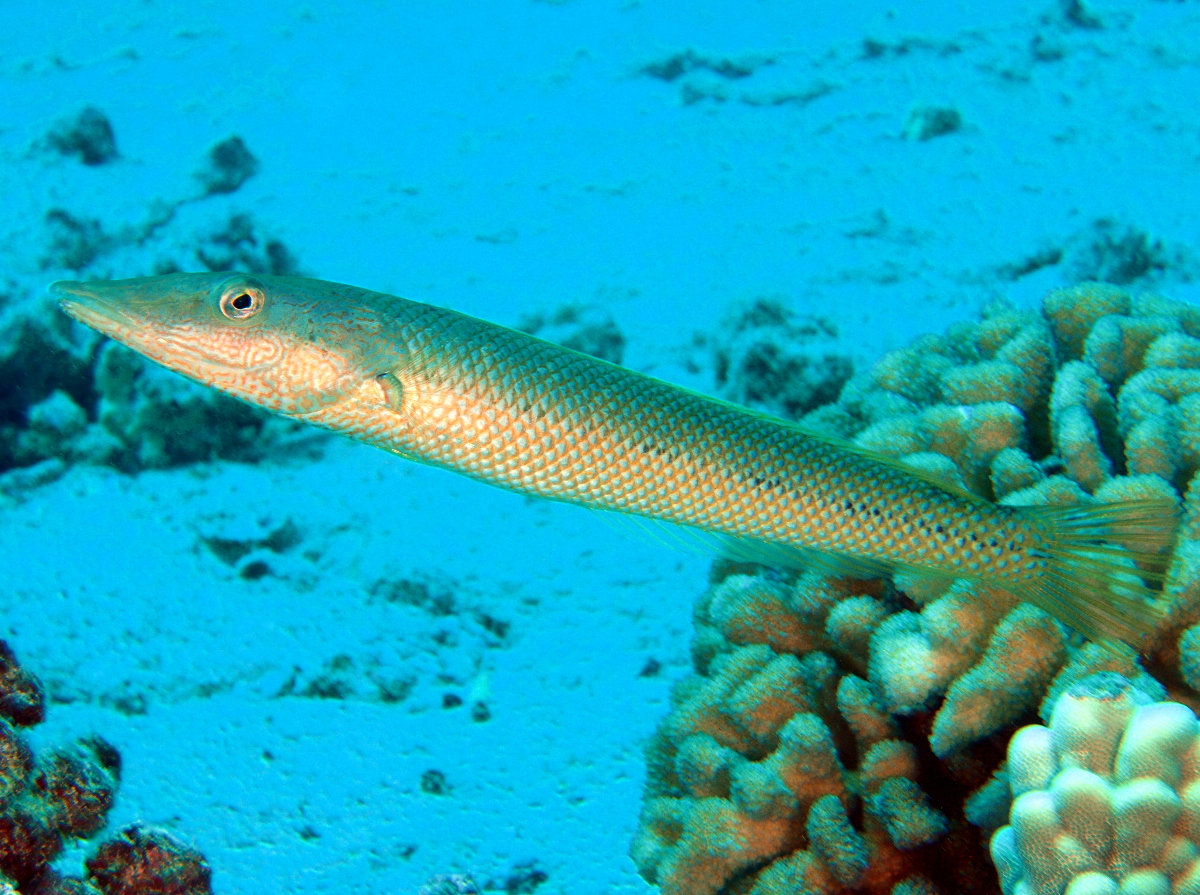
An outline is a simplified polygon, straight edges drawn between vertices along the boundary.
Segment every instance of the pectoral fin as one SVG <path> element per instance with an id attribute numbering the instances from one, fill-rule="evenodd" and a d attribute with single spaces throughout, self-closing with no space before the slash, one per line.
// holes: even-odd
<path id="1" fill-rule="evenodd" d="M 377 375 L 376 379 L 382 391 L 385 405 L 394 412 L 400 413 L 403 409 L 403 387 L 397 376 L 391 370 Z"/>

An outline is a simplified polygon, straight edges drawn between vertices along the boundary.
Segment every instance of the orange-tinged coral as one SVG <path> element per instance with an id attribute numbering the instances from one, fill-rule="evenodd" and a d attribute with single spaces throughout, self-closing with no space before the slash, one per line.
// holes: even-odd
<path id="1" fill-rule="evenodd" d="M 1060 361 L 1076 360 L 1082 357 L 1087 336 L 1097 321 L 1108 314 L 1128 314 L 1132 307 L 1131 298 L 1126 291 L 1116 286 L 1100 283 L 1084 283 L 1076 286 L 1053 290 L 1043 300 L 1043 313 L 1053 333 Z"/>
<path id="2" fill-rule="evenodd" d="M 777 651 L 804 652 L 815 648 L 819 645 L 786 603 L 788 591 L 781 583 L 758 578 L 736 578 L 727 580 L 713 590 L 707 609 L 708 616 L 726 639 L 735 644 L 767 644 Z"/>
<path id="3" fill-rule="evenodd" d="M 927 439 L 928 449 L 946 456 L 956 461 L 967 487 L 976 491 L 986 491 L 992 459 L 1003 449 L 1020 446 L 1023 417 L 1012 404 L 993 402 L 984 404 L 959 406 L 937 405 L 921 413 L 921 422 Z"/>
<path id="4" fill-rule="evenodd" d="M 941 378 L 941 391 L 946 401 L 952 404 L 977 404 L 991 402 L 1006 402 L 1022 408 L 1032 402 L 1032 392 L 1021 368 L 1011 362 L 999 360 L 989 360 L 970 365 L 953 367 L 945 370 Z"/>
<path id="5" fill-rule="evenodd" d="M 1122 315 L 1110 315 L 1100 319 L 1089 334 L 1085 343 L 1083 360 L 1111 385 L 1117 388 L 1135 372 L 1143 367 L 1146 352 L 1155 340 L 1174 331 L 1177 322 L 1168 316 L 1130 317 Z"/>
<path id="6" fill-rule="evenodd" d="M 991 467 L 991 480 L 992 492 L 998 500 L 1013 492 L 1032 487 L 1045 478 L 1045 474 L 1025 451 L 1016 447 L 1010 447 L 999 451 L 993 459 Z"/>
<path id="7" fill-rule="evenodd" d="M 1116 453 L 1111 443 L 1107 452 L 1103 443 L 1115 427 L 1116 407 L 1105 383 L 1091 366 L 1081 361 L 1075 361 L 1064 365 L 1056 379 L 1050 401 L 1050 423 L 1053 445 L 1066 468 L 1066 474 L 1087 491 L 1092 491 L 1113 474 L 1114 464 L 1110 453 Z"/>
<path id="8" fill-rule="evenodd" d="M 116 749 L 98 737 L 83 738 L 69 748 L 53 750 L 38 759 L 12 724 L 27 726 L 40 723 L 44 716 L 44 691 L 37 679 L 20 668 L 10 647 L 0 640 L 0 892 L 51 895 L 71 893 L 102 895 L 211 895 L 207 868 L 199 854 L 175 844 L 165 833 L 154 834 L 152 850 L 127 855 L 123 849 L 130 831 L 102 844 L 88 861 L 89 880 L 60 875 L 51 865 L 67 840 L 90 838 L 103 827 L 115 797 L 121 762 Z M 156 860 L 168 855 L 180 859 L 173 864 Z M 202 875 L 188 875 L 197 866 L 204 868 Z"/>
<path id="9" fill-rule="evenodd" d="M 879 421 L 860 434 L 855 442 L 861 447 L 888 456 L 899 457 L 928 450 L 929 439 L 918 415 L 912 414 Z"/>
<path id="10" fill-rule="evenodd" d="M 663 895 L 714 895 L 737 873 L 763 860 L 783 853 L 795 837 L 789 817 L 753 820 L 738 812 L 728 800 L 714 797 L 695 799 L 658 797 L 647 801 L 641 817 L 639 834 L 631 849 L 632 858 L 646 880 L 658 885 Z"/>
<path id="11" fill-rule="evenodd" d="M 1146 658 L 1086 642 L 1048 615 L 983 582 L 958 582 L 901 569 L 874 582 L 813 571 L 778 575 L 744 567 L 744 575 L 719 581 L 697 606 L 696 678 L 679 688 L 676 715 L 666 721 L 649 749 L 648 798 L 723 798 L 754 823 L 787 813 L 797 833 L 795 845 L 722 881 L 722 895 L 865 892 L 898 895 L 987 891 L 991 881 L 949 879 L 946 868 L 976 867 L 980 837 L 1002 825 L 1016 796 L 1037 790 L 1036 735 L 1025 736 L 1006 768 L 997 752 L 1018 725 L 1040 712 L 1044 720 L 1061 694 L 1095 673 L 1121 674 L 1143 701 L 1159 701 L 1170 692 L 1200 707 L 1200 657 L 1200 436 L 1200 309 L 1107 285 L 1086 284 L 1048 294 L 1040 312 L 990 306 L 982 317 L 888 354 L 872 371 L 853 377 L 837 404 L 811 413 L 803 422 L 1004 504 L 1064 506 L 1184 497 L 1185 521 L 1162 587 L 1171 609 L 1145 644 Z M 1152 842 L 1127 823 L 1121 847 L 1131 856 L 1162 852 L 1175 885 L 1200 894 L 1200 868 L 1168 840 Z M 1173 533 L 1164 531 L 1160 553 L 1128 571 L 1156 587 L 1170 558 Z M 828 742 L 798 763 L 781 732 L 796 724 L 809 730 L 804 742 Z M 1130 817 L 1161 810 L 1168 800 L 1144 787 L 1129 791 Z M 1014 827 L 1033 836 L 1045 811 L 1036 798 L 1024 801 Z M 1058 867 L 1046 864 L 1045 880 L 1067 880 L 1061 869 L 1076 859 L 1064 839 Z M 1071 895 L 1112 880 L 1084 876 L 1079 865 Z M 1158 884 L 1130 873 L 1126 886 Z M 747 666 L 744 650 L 766 648 Z M 804 701 L 789 702 L 789 686 L 803 693 Z"/>
<path id="12" fill-rule="evenodd" d="M 780 880 L 805 879 L 815 892 L 840 892 L 855 879 L 872 892 L 889 892 L 894 884 L 915 874 L 929 859 L 914 850 L 941 848 L 951 827 L 948 818 L 921 787 L 922 760 L 868 679 L 843 672 L 831 655 L 813 648 L 799 656 L 764 645 L 737 644 L 723 635 L 770 634 L 760 625 L 713 624 L 725 615 L 720 606 L 754 606 L 790 607 L 794 617 L 785 627 L 806 626 L 808 638 L 835 651 L 864 648 L 872 626 L 889 612 L 884 593 L 857 594 L 861 581 L 807 572 L 790 585 L 738 573 L 716 582 L 697 610 L 707 645 L 696 661 L 699 673 L 676 688 L 673 713 L 660 727 L 647 747 L 647 802 L 631 853 L 642 875 L 666 892 L 775 892 Z M 858 756 L 858 768 L 844 764 L 843 755 Z M 768 858 L 790 856 L 757 871 Z"/>
<path id="13" fill-rule="evenodd" d="M 920 338 L 909 349 L 891 352 L 879 361 L 872 370 L 873 381 L 882 389 L 921 403 L 928 403 L 938 399 L 940 376 L 954 365 L 954 361 L 943 353 L 945 349 L 945 340 L 938 336 L 929 335 Z"/>
<path id="14" fill-rule="evenodd" d="M 980 661 L 954 681 L 935 717 L 929 744 L 937 756 L 945 757 L 1009 725 L 1017 723 L 1037 706 L 1050 683 L 1067 658 L 1066 636 L 1062 626 L 1038 608 L 1020 603 L 996 628 Z"/>

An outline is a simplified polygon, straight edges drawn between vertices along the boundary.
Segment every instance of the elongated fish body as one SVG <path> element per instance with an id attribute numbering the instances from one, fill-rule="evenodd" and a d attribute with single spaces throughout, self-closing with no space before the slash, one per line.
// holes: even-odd
<path id="1" fill-rule="evenodd" d="M 426 304 L 314 279 L 218 274 L 177 274 L 160 277 L 93 283 L 60 282 L 52 286 L 66 312 L 170 368 L 255 404 L 438 466 L 516 491 L 676 523 L 750 543 L 882 567 L 902 567 L 955 577 L 981 578 L 1040 604 L 1089 636 L 1134 641 L 1148 630 L 1156 617 L 1149 591 L 1128 577 L 1129 565 L 1101 542 L 1115 541 L 1147 562 L 1169 542 L 1176 511 L 1171 503 L 1144 502 L 1085 509 L 1012 508 L 950 489 L 896 464 L 804 431 L 792 424 L 692 392 L 507 328 Z"/>

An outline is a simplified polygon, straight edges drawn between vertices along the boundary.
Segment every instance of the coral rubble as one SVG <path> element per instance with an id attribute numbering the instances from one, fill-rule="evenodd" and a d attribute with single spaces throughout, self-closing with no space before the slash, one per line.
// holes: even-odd
<path id="1" fill-rule="evenodd" d="M 761 297 L 737 307 L 728 315 L 712 346 L 715 382 L 720 393 L 729 400 L 769 411 L 786 418 L 793 418 L 835 398 L 854 371 L 852 361 L 838 350 L 836 329 L 828 321 L 796 313 L 779 300 Z"/>
<path id="2" fill-rule="evenodd" d="M 1114 285 L 1087 283 L 1046 295 L 1040 310 L 1021 311 L 996 302 L 975 322 L 958 324 L 888 355 L 847 383 L 838 400 L 807 413 L 801 423 L 1009 505 L 1064 505 L 1165 497 L 1184 504 L 1182 530 L 1162 590 L 1170 608 L 1137 657 L 1092 644 L 1050 616 L 986 582 L 950 581 L 901 572 L 873 581 L 838 576 L 827 571 L 785 572 L 721 559 L 695 612 L 694 673 L 675 686 L 671 712 L 648 744 L 645 806 L 631 852 L 641 874 L 668 894 L 739 895 L 797 891 L 895 893 L 1062 892 L 1063 886 L 1020 888 L 1009 862 L 998 878 L 985 857 L 991 833 L 1006 825 L 1021 769 L 1003 755 L 1015 730 L 1052 712 L 1086 683 L 1108 678 L 1121 681 L 1128 700 L 1156 704 L 1169 697 L 1200 705 L 1200 487 L 1193 478 L 1200 465 L 1200 309 L 1156 295 L 1134 295 Z M 1164 564 L 1173 544 L 1164 535 Z M 1153 583 L 1153 569 L 1137 572 Z"/>
<path id="3" fill-rule="evenodd" d="M 103 843 L 88 861 L 86 879 L 62 876 L 50 866 L 67 839 L 88 839 L 100 831 L 115 800 L 121 760 L 115 748 L 98 737 L 85 738 L 65 749 L 57 749 L 37 758 L 18 730 L 41 722 L 44 717 L 44 692 L 38 680 L 20 668 L 9 646 L 0 640 L 0 891 L 45 895 L 210 895 L 210 870 L 200 854 L 177 844 L 165 833 L 132 827 Z"/>
<path id="4" fill-rule="evenodd" d="M 19 497 L 24 491 L 60 476 L 71 463 L 105 464 L 128 472 L 216 459 L 254 460 L 300 427 L 165 371 L 69 320 L 43 291 L 47 274 L 84 279 L 123 278 L 190 269 L 231 270 L 288 275 L 299 273 L 297 258 L 285 243 L 264 233 L 262 224 L 230 202 L 257 172 L 260 163 L 236 134 L 210 147 L 193 183 L 179 187 L 174 196 L 149 199 L 139 210 L 139 220 L 113 221 L 108 207 L 98 216 L 84 208 L 52 206 L 43 210 L 44 229 L 29 227 L 28 255 L 39 257 L 41 270 L 34 277 L 4 279 L 0 288 L 0 494 Z M 73 119 L 58 124 L 32 146 L 37 154 L 77 158 L 86 166 L 121 164 L 112 122 L 101 110 L 88 106 Z"/>
<path id="5" fill-rule="evenodd" d="M 182 846 L 162 831 L 145 829 L 135 825 L 124 830 L 116 837 L 105 842 L 86 862 L 88 879 L 105 895 L 211 895 L 211 871 L 203 857 L 196 851 Z"/>

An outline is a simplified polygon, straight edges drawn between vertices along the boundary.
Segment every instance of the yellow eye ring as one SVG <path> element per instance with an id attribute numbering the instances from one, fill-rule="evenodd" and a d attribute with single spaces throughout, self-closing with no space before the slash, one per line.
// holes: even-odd
<path id="1" fill-rule="evenodd" d="M 265 294 L 262 288 L 251 281 L 242 281 L 230 285 L 223 292 L 219 301 L 220 310 L 227 318 L 235 320 L 243 320 L 253 316 L 261 311 L 265 304 Z"/>

